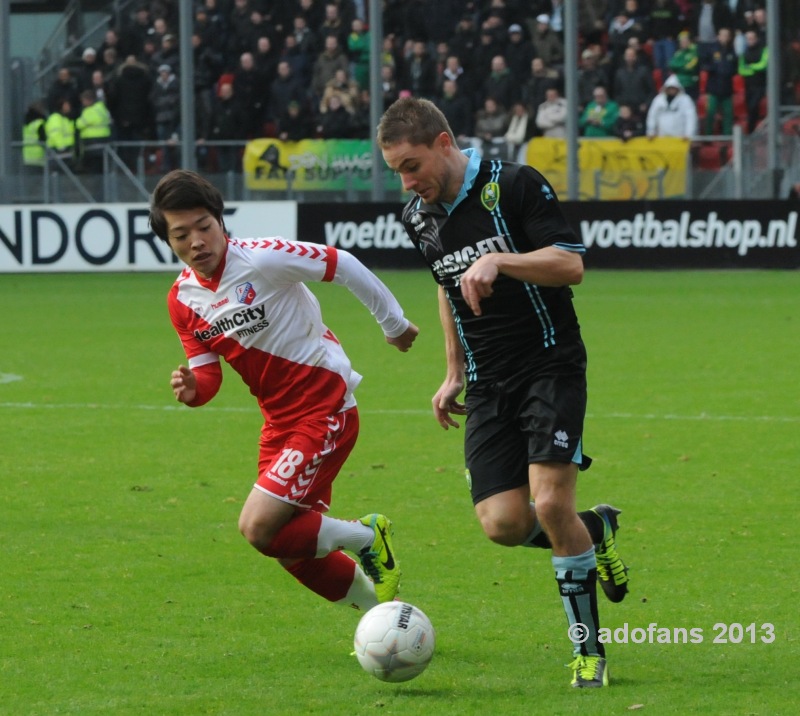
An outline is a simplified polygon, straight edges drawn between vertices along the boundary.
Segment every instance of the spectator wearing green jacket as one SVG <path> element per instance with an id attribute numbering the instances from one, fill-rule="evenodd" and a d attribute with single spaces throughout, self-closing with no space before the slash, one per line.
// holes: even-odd
<path id="1" fill-rule="evenodd" d="M 613 137 L 615 124 L 619 113 L 619 105 L 613 100 L 609 99 L 606 89 L 599 85 L 593 92 L 593 99 L 585 108 L 579 120 L 579 125 L 582 135 L 588 137 Z"/>
<path id="2" fill-rule="evenodd" d="M 678 36 L 678 48 L 668 63 L 669 70 L 676 76 L 687 95 L 696 101 L 699 95 L 699 59 L 696 45 L 692 40 L 688 31 L 682 31 Z"/>
<path id="3" fill-rule="evenodd" d="M 748 130 L 751 134 L 755 129 L 761 117 L 761 103 L 766 94 L 768 51 L 756 30 L 748 30 L 745 34 L 745 50 L 739 57 L 739 74 L 744 78 L 746 103 L 748 119 Z"/>

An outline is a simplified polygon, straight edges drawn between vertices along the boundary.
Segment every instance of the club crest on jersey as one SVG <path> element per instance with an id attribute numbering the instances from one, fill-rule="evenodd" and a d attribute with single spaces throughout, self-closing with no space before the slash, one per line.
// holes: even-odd
<path id="1" fill-rule="evenodd" d="M 237 286 L 235 290 L 238 302 L 243 304 L 250 305 L 256 297 L 256 293 L 251 282 L 247 282 Z"/>
<path id="2" fill-rule="evenodd" d="M 499 201 L 500 195 L 500 186 L 495 182 L 489 182 L 483 186 L 480 196 L 481 202 L 484 208 L 491 212 L 495 209 Z"/>

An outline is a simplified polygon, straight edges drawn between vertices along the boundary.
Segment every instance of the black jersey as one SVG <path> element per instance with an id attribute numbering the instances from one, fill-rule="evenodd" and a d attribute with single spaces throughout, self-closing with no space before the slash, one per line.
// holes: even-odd
<path id="1" fill-rule="evenodd" d="M 482 316 L 475 316 L 463 298 L 460 289 L 460 277 L 479 256 L 492 252 L 524 253 L 550 246 L 584 254 L 584 247 L 564 218 L 555 193 L 542 175 L 529 166 L 496 160 L 481 160 L 474 150 L 465 150 L 470 159 L 461 191 L 453 204 L 427 205 L 417 196 L 404 207 L 402 221 L 410 237 L 429 265 L 436 281 L 444 288 L 454 315 L 459 336 L 465 351 L 467 381 L 496 382 L 535 372 L 585 370 L 586 359 L 570 287 L 541 287 L 499 274 L 493 286 L 493 294 L 481 301 Z"/>

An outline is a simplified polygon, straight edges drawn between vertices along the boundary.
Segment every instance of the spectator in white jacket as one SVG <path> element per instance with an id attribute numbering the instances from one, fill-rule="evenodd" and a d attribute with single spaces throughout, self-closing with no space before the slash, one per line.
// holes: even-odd
<path id="1" fill-rule="evenodd" d="M 684 91 L 680 82 L 675 75 L 670 75 L 664 83 L 662 89 L 652 101 L 647 114 L 646 123 L 647 137 L 671 137 L 692 138 L 697 134 L 698 124 L 698 116 L 694 101 Z"/>
<path id="2" fill-rule="evenodd" d="M 551 87 L 546 90 L 545 97 L 545 101 L 540 104 L 537 110 L 536 119 L 536 125 L 541 130 L 543 137 L 558 138 L 562 138 L 566 137 L 566 126 L 568 109 L 567 100 L 561 96 L 559 90 L 555 87 Z"/>

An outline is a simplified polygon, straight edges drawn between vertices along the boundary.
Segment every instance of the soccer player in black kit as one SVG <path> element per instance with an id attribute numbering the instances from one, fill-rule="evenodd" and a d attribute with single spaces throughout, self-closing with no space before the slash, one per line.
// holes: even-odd
<path id="1" fill-rule="evenodd" d="M 404 189 L 415 193 L 404 209 L 402 219 L 407 232 L 428 264 L 438 285 L 439 313 L 445 334 L 446 378 L 432 399 L 434 416 L 444 429 L 460 426 L 453 416 L 466 415 L 465 452 L 467 475 L 476 514 L 487 537 L 500 545 L 551 548 L 553 568 L 568 621 L 573 651 L 572 687 L 605 687 L 608 683 L 604 646 L 598 639 L 597 581 L 611 601 L 620 602 L 628 591 L 627 569 L 616 551 L 617 509 L 606 504 L 576 513 L 577 474 L 592 462 L 581 450 L 586 400 L 586 354 L 572 300 L 571 286 L 582 282 L 584 246 L 566 222 L 554 191 L 542 175 L 529 166 L 497 160 L 483 160 L 475 149 L 460 150 L 444 115 L 428 100 L 404 97 L 388 107 L 378 126 L 377 141 L 387 165 L 401 177 Z M 466 387 L 464 402 L 457 400 Z"/>

